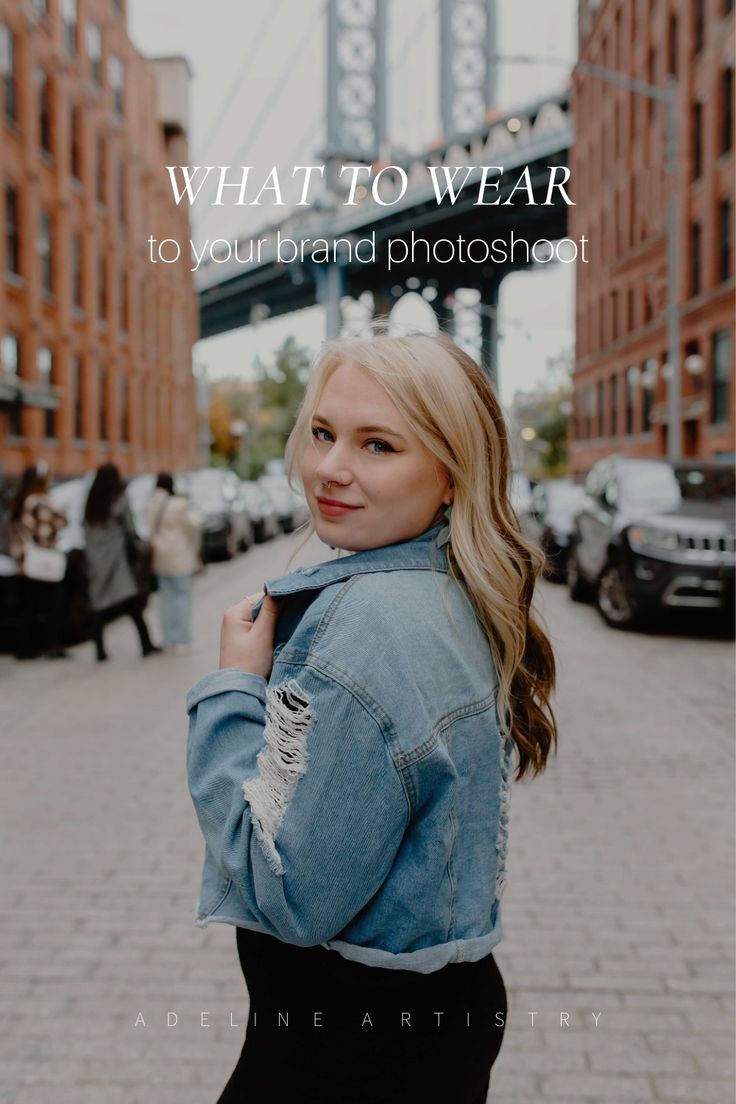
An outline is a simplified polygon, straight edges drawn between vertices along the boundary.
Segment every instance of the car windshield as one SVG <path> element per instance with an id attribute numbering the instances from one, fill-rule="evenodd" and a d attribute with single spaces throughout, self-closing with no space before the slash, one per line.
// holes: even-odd
<path id="1" fill-rule="evenodd" d="M 654 506 L 660 509 L 677 509 L 683 501 L 704 501 L 711 502 L 734 500 L 734 472 L 727 468 L 711 468 L 707 466 L 674 467 L 667 463 L 651 462 L 639 464 L 634 463 L 623 466 L 621 472 L 621 490 L 623 499 L 629 504 Z"/>
<path id="2" fill-rule="evenodd" d="M 546 485 L 546 490 L 550 507 L 557 509 L 564 509 L 574 507 L 582 500 L 583 494 L 583 489 L 581 485 L 576 484 L 564 481 L 552 482 Z"/>
<path id="3" fill-rule="evenodd" d="M 193 502 L 206 506 L 224 508 L 225 499 L 222 476 L 217 472 L 204 471 L 191 474 L 189 486 L 189 492 Z"/>

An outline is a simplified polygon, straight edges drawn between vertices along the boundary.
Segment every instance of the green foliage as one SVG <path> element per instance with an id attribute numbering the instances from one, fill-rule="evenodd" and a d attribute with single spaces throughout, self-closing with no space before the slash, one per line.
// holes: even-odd
<path id="1" fill-rule="evenodd" d="M 258 357 L 255 363 L 256 383 L 254 388 L 224 392 L 220 397 L 227 403 L 230 419 L 242 419 L 246 427 L 240 450 L 229 454 L 229 463 L 242 478 L 254 479 L 264 472 L 268 460 L 282 458 L 287 438 L 293 426 L 309 376 L 311 357 L 310 351 L 299 345 L 294 337 L 290 335 L 276 352 L 273 362 L 267 364 Z"/>

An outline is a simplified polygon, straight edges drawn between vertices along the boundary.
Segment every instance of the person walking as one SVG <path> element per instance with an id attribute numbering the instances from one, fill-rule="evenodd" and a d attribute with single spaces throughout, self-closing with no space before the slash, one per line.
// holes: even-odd
<path id="1" fill-rule="evenodd" d="M 328 342 L 313 370 L 287 449 L 288 472 L 303 485 L 317 537 L 344 555 L 265 583 L 265 595 L 239 600 L 222 618 L 219 668 L 200 679 L 188 692 L 187 779 L 206 847 L 196 923 L 220 921 L 236 926 L 236 946 L 251 1002 L 243 1050 L 218 1104 L 255 1100 L 320 1104 L 484 1104 L 505 1028 L 508 995 L 492 951 L 502 938 L 501 905 L 506 878 L 511 781 L 542 772 L 558 737 L 550 702 L 555 676 L 554 652 L 529 606 L 543 558 L 523 537 L 507 496 L 510 469 L 507 430 L 488 376 L 446 335 L 379 336 L 363 341 Z"/>
<path id="2" fill-rule="evenodd" d="M 17 660 L 35 657 L 34 641 L 41 642 L 46 658 L 67 658 L 67 653 L 63 647 L 64 587 L 66 556 L 56 546 L 58 532 L 67 524 L 65 514 L 55 507 L 49 496 L 50 472 L 46 464 L 42 461 L 24 469 L 11 510 L 10 521 L 10 552 L 16 562 L 19 574 L 20 612 L 15 654 Z"/>
<path id="3" fill-rule="evenodd" d="M 115 464 L 105 463 L 98 469 L 89 491 L 84 514 L 85 552 L 88 575 L 89 595 L 97 660 L 101 662 L 109 658 L 105 649 L 103 632 L 105 621 L 113 614 L 126 614 L 131 618 L 137 631 L 143 658 L 161 652 L 161 648 L 153 644 L 143 615 L 144 599 L 139 590 L 129 559 L 129 550 L 135 548 L 138 539 L 125 492 L 125 485 Z"/>
<path id="4" fill-rule="evenodd" d="M 152 568 L 157 577 L 160 622 L 163 645 L 177 654 L 187 653 L 191 642 L 192 580 L 200 564 L 199 545 L 201 534 L 201 522 L 198 514 L 190 507 L 187 499 L 174 493 L 173 476 L 168 473 L 159 473 L 154 491 L 144 507 L 144 514 L 149 530 L 152 553 Z"/>

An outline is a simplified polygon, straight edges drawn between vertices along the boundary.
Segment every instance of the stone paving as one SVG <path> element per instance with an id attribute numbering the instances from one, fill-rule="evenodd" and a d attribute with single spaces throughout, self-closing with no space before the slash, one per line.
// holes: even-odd
<path id="1" fill-rule="evenodd" d="M 501 1104 L 726 1104 L 733 1100 L 733 642 L 710 635 L 620 634 L 604 627 L 595 610 L 570 603 L 563 589 L 544 584 L 540 599 L 558 652 L 560 752 L 541 779 L 514 785 L 503 941 L 495 953 L 509 993 L 509 1022 L 488 1099 Z M 120 621 L 109 630 L 110 664 L 96 666 L 91 643 L 75 648 L 73 661 L 20 664 L 0 656 L 0 696 L 3 925 L 0 934 L 0 1103 L 5 1104 L 215 1104 L 241 1049 L 248 1005 L 230 925 L 197 929 L 193 920 L 203 848 L 185 782 L 185 690 L 215 664 L 221 610 L 286 569 L 295 538 L 280 538 L 227 564 L 213 565 L 196 581 L 194 650 L 192 656 L 139 658 L 132 624 Z M 324 557 L 313 545 L 297 562 Z"/>

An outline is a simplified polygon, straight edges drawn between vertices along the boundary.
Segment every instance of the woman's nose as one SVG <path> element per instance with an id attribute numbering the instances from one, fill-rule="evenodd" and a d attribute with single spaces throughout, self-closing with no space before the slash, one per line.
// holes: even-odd
<path id="1" fill-rule="evenodd" d="M 338 445 L 334 445 L 322 459 L 315 470 L 317 477 L 324 482 L 332 481 L 342 484 L 348 484 L 352 478 L 350 469 L 343 454 Z"/>

